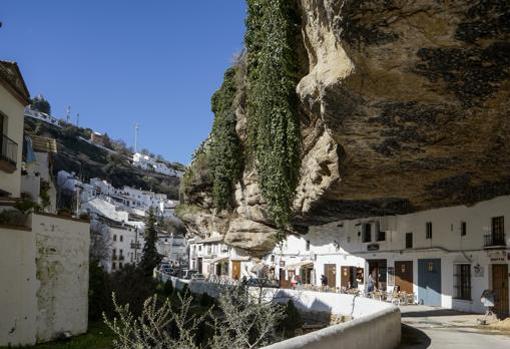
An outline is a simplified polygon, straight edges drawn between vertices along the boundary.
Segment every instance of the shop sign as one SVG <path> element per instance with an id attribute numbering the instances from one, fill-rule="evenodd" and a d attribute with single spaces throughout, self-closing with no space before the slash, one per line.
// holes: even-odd
<path id="1" fill-rule="evenodd" d="M 506 257 L 506 252 L 504 251 L 488 251 L 488 256 L 491 262 L 505 262 L 508 257 L 507 255 Z"/>
<path id="2" fill-rule="evenodd" d="M 379 249 L 379 244 L 370 244 L 368 245 L 367 246 L 367 250 L 370 251 L 378 251 Z"/>

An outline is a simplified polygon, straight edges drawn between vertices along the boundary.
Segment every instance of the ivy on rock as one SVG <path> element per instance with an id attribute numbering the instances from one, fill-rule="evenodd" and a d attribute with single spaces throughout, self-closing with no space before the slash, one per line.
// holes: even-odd
<path id="1" fill-rule="evenodd" d="M 243 167 L 241 144 L 238 136 L 236 132 L 236 118 L 234 101 L 237 93 L 236 82 L 236 67 L 231 67 L 225 72 L 224 81 L 221 87 L 212 97 L 212 110 L 215 116 L 211 137 L 211 142 L 208 162 L 212 173 L 213 184 L 212 191 L 215 208 L 221 209 L 230 208 L 235 187 L 236 182 L 240 179 L 242 173 Z"/>
<path id="2" fill-rule="evenodd" d="M 295 48 L 295 41 L 298 34 L 298 18 L 290 0 L 248 0 L 248 16 L 246 22 L 247 30 L 246 34 L 247 60 L 248 145 L 254 155 L 262 195 L 267 202 L 269 215 L 278 228 L 283 228 L 290 222 L 291 206 L 298 180 L 300 139 L 298 111 L 298 102 L 295 90 L 299 78 L 297 54 Z"/>

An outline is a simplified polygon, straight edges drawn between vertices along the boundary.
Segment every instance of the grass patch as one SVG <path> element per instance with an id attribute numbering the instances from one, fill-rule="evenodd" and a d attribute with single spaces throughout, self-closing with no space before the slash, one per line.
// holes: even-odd
<path id="1" fill-rule="evenodd" d="M 97 322 L 95 323 L 89 324 L 89 331 L 85 334 L 71 338 L 70 340 L 61 341 L 57 341 L 40 344 L 25 348 L 42 349 L 111 349 L 114 336 L 108 327 L 102 322 Z"/>

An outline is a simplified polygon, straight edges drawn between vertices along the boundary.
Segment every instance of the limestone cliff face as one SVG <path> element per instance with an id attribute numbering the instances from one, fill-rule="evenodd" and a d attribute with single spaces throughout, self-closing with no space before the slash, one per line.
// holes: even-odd
<path id="1" fill-rule="evenodd" d="M 302 20 L 302 47 L 298 47 L 304 73 L 297 87 L 302 113 L 302 160 L 299 183 L 293 205 L 295 216 L 293 224 L 297 231 L 303 231 L 308 226 L 345 218 L 402 213 L 434 207 L 474 202 L 510 192 L 510 3 L 503 1 L 468 1 L 456 0 L 445 3 L 431 0 L 398 1 L 320 0 L 301 0 L 297 2 Z M 185 195 L 183 200 L 195 208 L 184 213 L 183 217 L 191 229 L 202 234 L 214 230 L 224 233 L 227 243 L 261 254 L 271 249 L 274 243 L 275 230 L 267 216 L 257 183 L 256 173 L 248 169 L 236 189 L 236 208 L 233 213 L 215 213 L 207 196 L 207 185 L 195 186 L 194 195 Z M 246 118 L 241 97 L 238 110 L 238 133 L 243 140 Z M 208 182 L 205 168 L 198 182 Z"/>

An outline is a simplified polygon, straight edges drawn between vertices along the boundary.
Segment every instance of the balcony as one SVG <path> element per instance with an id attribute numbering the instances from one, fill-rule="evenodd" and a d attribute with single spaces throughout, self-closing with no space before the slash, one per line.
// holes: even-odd
<path id="1" fill-rule="evenodd" d="M 17 161 L 18 144 L 6 136 L 2 134 L 2 137 L 0 147 L 0 170 L 3 170 L 5 172 L 12 173 L 16 171 Z"/>
<path id="2" fill-rule="evenodd" d="M 506 241 L 504 232 L 500 232 L 502 233 L 489 233 L 484 235 L 484 247 L 487 248 L 497 248 L 506 247 Z"/>

